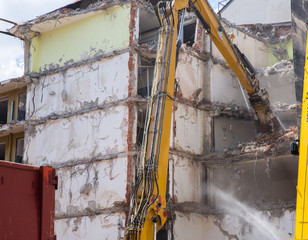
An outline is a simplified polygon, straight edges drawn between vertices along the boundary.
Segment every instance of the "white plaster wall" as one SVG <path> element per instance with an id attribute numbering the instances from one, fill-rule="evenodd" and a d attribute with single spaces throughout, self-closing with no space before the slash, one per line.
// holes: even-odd
<path id="1" fill-rule="evenodd" d="M 111 240 L 122 239 L 124 238 L 125 222 L 125 213 L 118 213 L 114 214 L 105 214 L 65 219 L 55 220 L 55 234 L 57 235 L 57 239 L 64 240 L 99 240 L 106 239 Z"/>
<path id="2" fill-rule="evenodd" d="M 232 32 L 234 34 L 235 38 L 234 37 L 233 43 L 239 48 L 241 52 L 245 54 L 247 58 L 251 63 L 255 69 L 267 67 L 269 64 L 269 55 L 270 51 L 269 47 L 264 44 L 263 42 L 256 39 L 242 32 L 232 28 L 228 28 L 228 33 Z"/>
<path id="3" fill-rule="evenodd" d="M 107 208 L 113 207 L 115 202 L 126 201 L 125 197 L 127 180 L 127 158 L 115 158 L 117 159 L 105 160 L 89 164 L 75 165 L 77 166 L 61 168 L 56 171 L 59 179 L 58 185 L 58 189 L 56 192 L 56 208 L 55 206 L 56 215 L 71 214 L 75 214 L 79 212 L 85 211 L 89 213 Z"/>
<path id="4" fill-rule="evenodd" d="M 267 74 L 257 78 L 260 80 L 260 87 L 266 89 L 269 95 L 271 105 L 274 105 L 278 103 L 293 104 L 295 104 L 296 100 L 295 99 L 295 95 L 294 74 L 293 69 L 283 69 L 282 67 L 281 71 L 274 74 Z"/>
<path id="5" fill-rule="evenodd" d="M 227 69 L 219 64 L 215 64 L 212 66 L 211 77 L 211 102 L 217 103 L 233 104 L 238 106 L 247 107 L 244 96 L 245 96 L 247 100 L 247 96 L 244 89 L 244 95 L 241 90 L 240 83 L 235 75 L 233 74 L 231 69 Z"/>
<path id="6" fill-rule="evenodd" d="M 45 76 L 40 78 L 38 83 L 31 84 L 28 88 L 27 101 L 27 108 L 28 118 L 33 119 L 41 118 L 53 114 L 60 114 L 74 112 L 90 107 L 112 102 L 127 98 L 128 94 L 129 72 L 128 65 L 129 53 L 124 53 L 122 55 L 111 57 L 82 66 L 81 67 L 71 68 L 66 71 Z"/>
<path id="7" fill-rule="evenodd" d="M 292 106 L 291 105 L 292 109 L 284 111 L 278 111 L 274 110 L 274 113 L 279 120 L 281 125 L 286 129 L 292 126 L 296 126 L 297 124 L 297 119 L 296 117 L 297 113 L 296 104 Z"/>
<path id="8" fill-rule="evenodd" d="M 204 240 L 226 240 L 230 239 L 247 240 L 258 240 L 289 239 L 293 238 L 294 230 L 295 212 L 286 210 L 282 214 L 280 217 L 270 216 L 270 214 L 260 212 L 255 215 L 260 216 L 267 216 L 268 223 L 261 227 L 262 223 L 261 221 L 259 227 L 256 222 L 252 222 L 248 223 L 238 217 L 227 214 L 221 218 L 217 218 L 213 216 L 204 216 L 197 214 L 189 214 L 185 215 L 181 213 L 176 213 L 176 218 L 174 226 L 174 236 L 176 240 L 185 240 L 189 239 Z M 271 235 L 266 228 L 270 227 L 274 229 L 275 236 Z"/>
<path id="9" fill-rule="evenodd" d="M 179 59 L 177 68 L 176 73 L 176 77 L 179 81 L 179 86 L 178 91 L 181 96 L 186 99 L 197 102 L 201 100 L 206 96 L 207 89 L 205 88 L 206 80 L 205 82 L 206 76 L 204 73 L 205 69 L 205 62 L 185 52 L 185 48 L 182 48 L 179 55 Z"/>
<path id="10" fill-rule="evenodd" d="M 236 37 L 233 39 L 233 43 L 238 47 L 241 52 L 245 54 L 248 60 L 250 61 L 254 68 L 263 68 L 268 66 L 269 64 L 269 55 L 270 51 L 269 47 L 264 44 L 263 42 L 256 39 L 234 28 L 225 26 L 224 24 L 225 31 L 226 29 L 227 34 L 232 33 Z M 221 54 L 214 44 L 212 42 L 212 53 L 213 57 L 226 61 Z"/>
<path id="11" fill-rule="evenodd" d="M 292 126 L 297 125 L 296 112 L 295 86 L 294 79 L 294 73 L 293 68 L 283 68 L 277 72 L 273 74 L 266 74 L 258 78 L 260 82 L 260 87 L 266 89 L 269 95 L 269 99 L 271 104 L 271 107 L 276 116 L 277 116 L 284 127 Z"/>
<path id="12" fill-rule="evenodd" d="M 291 22 L 291 7 L 290 0 L 257 0 L 259 1 L 251 0 L 235 0 L 221 12 L 221 16 L 227 19 L 231 22 L 238 25 L 241 24 L 253 24 L 260 23 L 264 24 L 286 22 Z"/>
<path id="13" fill-rule="evenodd" d="M 182 104 L 174 103 L 174 107 L 175 111 L 174 115 L 175 121 L 175 133 L 173 136 L 173 147 L 179 150 L 186 151 L 190 152 L 194 154 L 201 154 L 207 149 L 204 149 L 204 143 L 205 139 L 209 136 L 210 128 L 211 126 L 207 123 L 210 121 L 206 115 L 206 112 L 198 110 L 190 106 Z"/>
<path id="14" fill-rule="evenodd" d="M 218 229 L 213 223 L 212 217 L 205 217 L 201 215 L 195 214 L 194 213 L 186 215 L 185 214 L 176 212 L 176 219 L 173 227 L 174 229 L 174 239 L 177 240 L 185 240 L 189 239 L 200 240 L 212 239 L 219 240 L 225 240 L 222 233 L 220 233 Z"/>
<path id="15" fill-rule="evenodd" d="M 202 189 L 205 184 L 202 179 L 203 173 L 202 174 L 203 169 L 200 165 L 200 163 L 192 159 L 188 159 L 182 156 L 172 155 L 170 161 L 169 166 L 172 165 L 171 169 L 173 173 L 169 175 L 172 176 L 172 180 L 170 184 L 172 185 L 171 189 L 172 191 L 171 195 L 173 199 L 180 203 L 183 202 L 201 202 L 203 193 Z"/>
<path id="16" fill-rule="evenodd" d="M 57 164 L 69 161 L 75 161 L 78 159 L 90 159 L 94 157 L 98 158 L 104 155 L 127 151 L 127 140 L 128 110 L 126 106 L 121 106 L 99 111 L 93 111 L 85 114 L 72 116 L 68 118 L 50 121 L 43 124 L 36 125 L 27 129 L 25 140 L 25 161 L 30 164 L 39 165 Z"/>

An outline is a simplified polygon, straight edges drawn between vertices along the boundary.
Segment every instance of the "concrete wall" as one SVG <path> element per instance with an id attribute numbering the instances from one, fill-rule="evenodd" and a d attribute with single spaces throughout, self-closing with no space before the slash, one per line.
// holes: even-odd
<path id="1" fill-rule="evenodd" d="M 255 68 L 263 68 L 269 65 L 269 54 L 270 50 L 268 46 L 264 43 L 252 37 L 245 33 L 234 28 L 228 27 L 226 27 L 226 32 L 234 34 L 235 38 L 233 39 L 233 43 L 237 45 L 239 49 L 243 52 Z M 225 61 L 223 57 L 218 50 L 214 44 L 212 44 L 213 48 L 212 53 L 214 57 Z"/>
<path id="2" fill-rule="evenodd" d="M 248 161 L 249 157 L 246 157 L 247 162 L 219 165 L 219 164 L 208 168 L 208 180 L 211 184 L 208 189 L 212 195 L 215 195 L 216 188 L 233 196 L 241 202 L 254 205 L 263 208 L 272 202 L 289 202 L 295 199 L 296 195 L 296 191 L 295 186 L 297 182 L 297 169 L 298 167 L 296 157 L 286 156 L 277 157 L 273 158 L 269 157 L 260 157 L 256 156 L 256 159 Z M 220 199 L 211 199 L 210 204 L 213 206 L 219 205 Z"/>
<path id="3" fill-rule="evenodd" d="M 203 100 L 210 101 L 211 92 L 210 89 L 210 83 L 209 81 L 211 76 L 209 74 L 210 71 L 209 64 L 203 60 L 197 57 L 190 54 L 188 48 L 182 47 L 180 51 L 179 59 L 177 67 L 176 76 L 179 82 L 178 94 L 187 100 L 194 102 L 199 102 Z"/>
<path id="4" fill-rule="evenodd" d="M 294 67 L 292 62 L 286 61 L 282 61 L 270 67 L 261 70 L 258 78 L 260 82 L 260 87 L 266 89 L 269 95 L 272 110 L 278 117 L 285 129 L 286 128 L 297 125 L 296 110 L 296 94 L 294 74 Z"/>
<path id="5" fill-rule="evenodd" d="M 172 146 L 182 151 L 186 151 L 195 154 L 201 154 L 209 151 L 208 147 L 206 144 L 207 138 L 210 138 L 210 118 L 205 111 L 201 111 L 189 106 L 182 104 L 175 104 L 174 106 L 176 109 L 174 116 L 173 138 L 173 142 Z"/>
<path id="6" fill-rule="evenodd" d="M 259 23 L 266 24 L 283 22 L 287 22 L 291 21 L 291 0 L 262 0 L 258 1 L 250 0 L 234 0 L 225 8 L 221 12 L 221 16 L 227 19 L 231 22 L 238 25 L 247 24 L 254 24 Z"/>
<path id="7" fill-rule="evenodd" d="M 256 212 L 252 211 L 255 215 L 251 217 L 249 222 L 245 221 L 239 217 L 233 214 L 225 214 L 220 217 L 204 216 L 194 213 L 189 214 L 177 213 L 175 225 L 174 224 L 175 239 L 180 240 L 191 239 L 189 238 L 206 240 L 215 239 L 219 240 L 234 239 L 242 239 L 257 240 L 264 239 L 268 240 L 277 239 L 291 239 L 294 234 L 295 211 L 285 211 L 280 217 L 271 216 L 266 212 Z M 234 209 L 240 214 L 248 214 L 238 209 Z"/>
<path id="8" fill-rule="evenodd" d="M 106 239 L 123 239 L 124 235 L 123 231 L 125 227 L 125 214 L 118 213 L 116 214 L 104 214 L 96 216 L 85 216 L 67 219 L 63 219 L 56 221 L 55 226 L 55 230 L 58 234 L 58 238 L 65 239 L 72 239 L 76 240 L 89 239 L 101 239 L 102 236 Z"/>
<path id="9" fill-rule="evenodd" d="M 271 42 L 271 36 L 269 35 L 262 38 L 257 35 L 260 34 L 264 34 L 261 29 L 258 34 L 258 32 L 253 33 L 248 27 L 244 28 L 243 27 L 241 31 L 236 28 L 230 26 L 224 25 L 226 32 L 234 35 L 233 43 L 237 45 L 241 52 L 243 52 L 251 63 L 256 69 L 263 68 L 274 65 L 282 60 L 289 60 L 293 59 L 292 40 L 284 39 L 283 40 L 283 36 L 279 41 L 279 37 L 276 36 L 278 43 Z M 223 57 L 213 43 L 213 48 L 212 53 L 214 57 L 224 61 Z"/>
<path id="10" fill-rule="evenodd" d="M 169 192 L 174 201 L 178 203 L 189 202 L 203 202 L 204 192 L 204 186 L 205 176 L 204 178 L 205 171 L 200 164 L 192 159 L 185 156 L 181 156 L 181 154 L 171 154 L 169 162 L 170 186 Z"/>
<path id="11" fill-rule="evenodd" d="M 136 39 L 138 28 L 138 13 L 134 5 L 126 4 L 95 11 L 86 18 L 80 17 L 81 21 L 73 22 L 63 21 L 65 26 L 57 26 L 53 31 L 43 32 L 32 41 L 30 59 L 31 71 L 40 73 L 34 77 L 31 75 L 27 90 L 27 120 L 25 134 L 25 162 L 34 165 L 50 165 L 56 168 L 59 179 L 58 189 L 56 193 L 56 210 L 55 233 L 59 239 L 123 239 L 125 228 L 127 194 L 131 174 L 132 149 L 135 143 L 136 127 L 136 109 L 129 101 L 130 96 L 137 92 L 136 85 L 137 67 L 134 63 L 138 55 L 131 53 L 129 48 Z"/>
<path id="12" fill-rule="evenodd" d="M 128 52 L 121 55 L 107 58 L 92 64 L 86 65 L 76 68 L 71 68 L 66 71 L 45 76 L 34 82 L 28 87 L 27 102 L 27 118 L 35 123 L 38 121 L 38 125 L 34 124 L 28 128 L 26 143 L 26 159 L 33 164 L 53 164 L 62 163 L 76 159 L 80 159 L 101 156 L 108 154 L 122 152 L 127 150 L 126 146 L 128 119 L 128 110 L 126 106 L 121 105 L 120 101 L 127 98 L 128 94 L 128 78 L 129 74 L 128 65 Z M 48 144 L 45 143 L 51 139 L 53 140 Z M 114 103 L 118 106 L 111 107 Z"/>
<path id="13" fill-rule="evenodd" d="M 27 108 L 28 118 L 38 119 L 47 117 L 54 114 L 59 115 L 86 110 L 91 108 L 100 106 L 102 107 L 114 102 L 122 100 L 128 97 L 129 72 L 128 65 L 129 53 L 122 53 L 124 54 L 114 56 L 89 64 L 69 69 L 61 72 L 48 75 L 41 78 L 40 81 L 34 81 L 28 89 L 27 101 L 28 99 Z"/>
<path id="14" fill-rule="evenodd" d="M 109 154 L 127 151 L 126 141 L 127 133 L 127 116 L 128 112 L 126 107 L 122 106 L 118 106 L 104 111 L 95 111 L 62 119 L 52 120 L 41 124 L 29 126 L 26 132 L 25 147 L 25 161 L 29 163 L 38 165 L 45 164 L 51 164 L 64 163 L 70 161 L 81 159 L 98 158 L 103 156 Z"/>
<path id="15" fill-rule="evenodd" d="M 57 74 L 41 78 L 39 82 L 28 89 L 28 106 L 32 104 L 34 114 L 28 111 L 29 121 L 25 135 L 25 160 L 28 164 L 41 165 L 51 165 L 57 168 L 57 174 L 59 178 L 59 188 L 56 192 L 56 234 L 63 239 L 95 239 L 99 236 L 104 236 L 108 239 L 119 239 L 124 234 L 125 212 L 114 205 L 118 202 L 125 202 L 126 198 L 128 154 L 127 140 L 128 136 L 128 107 L 118 102 L 116 97 L 112 99 L 112 90 L 116 93 L 123 92 L 117 97 L 121 98 L 127 96 L 127 87 L 122 83 L 123 89 L 117 90 L 116 80 L 113 76 L 104 79 L 105 71 L 99 71 L 97 66 L 96 73 L 90 71 L 84 74 L 85 78 L 81 81 L 68 77 L 70 71 L 77 73 L 70 76 L 76 76 L 86 68 L 72 69 L 65 73 Z M 68 90 L 71 101 L 63 102 L 63 87 Z M 104 68 L 108 66 L 114 60 L 110 59 L 96 64 Z M 128 82 L 126 74 L 123 70 L 124 75 L 119 77 L 123 83 Z M 47 94 L 51 89 L 57 93 L 53 95 Z M 76 87 L 78 81 L 81 88 Z M 48 105 L 48 101 L 55 104 Z M 108 106 L 109 102 L 114 106 Z M 81 86 L 84 82 L 85 86 Z"/>
<path id="16" fill-rule="evenodd" d="M 211 101 L 214 103 L 234 104 L 238 106 L 245 107 L 247 108 L 247 104 L 245 99 L 248 99 L 245 90 L 241 90 L 242 87 L 236 76 L 232 72 L 232 70 L 228 69 L 223 66 L 219 64 L 215 64 L 212 66 L 211 77 Z"/>
<path id="17" fill-rule="evenodd" d="M 229 119 L 227 120 L 223 118 L 214 118 L 214 128 L 215 150 L 221 151 L 227 148 L 232 148 L 236 147 L 238 143 L 249 142 L 255 138 L 256 132 L 255 126 L 253 120 L 243 120 Z"/>
<path id="18" fill-rule="evenodd" d="M 58 169 L 57 173 L 59 177 L 59 189 L 56 193 L 56 214 L 60 216 L 84 211 L 88 212 L 111 208 L 117 202 L 125 201 L 126 185 L 127 159 L 124 157 L 119 157 L 113 159 L 95 162 L 87 164 L 81 164 L 73 166 L 65 167 Z"/>

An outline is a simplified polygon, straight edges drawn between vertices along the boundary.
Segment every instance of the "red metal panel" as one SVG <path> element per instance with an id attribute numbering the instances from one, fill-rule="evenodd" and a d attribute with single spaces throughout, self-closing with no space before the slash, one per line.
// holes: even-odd
<path id="1" fill-rule="evenodd" d="M 51 184 L 50 179 L 55 173 L 53 169 L 49 167 L 38 167 L 2 161 L 0 161 L 0 240 L 51 240 L 54 235 L 54 205 L 55 187 Z"/>
<path id="2" fill-rule="evenodd" d="M 55 170 L 50 167 L 42 167 L 41 170 L 42 193 L 41 196 L 42 200 L 41 215 L 41 223 L 42 221 L 41 228 L 41 240 L 55 240 L 54 235 L 54 231 L 55 199 L 55 187 L 57 184 L 57 178 L 55 172 Z"/>

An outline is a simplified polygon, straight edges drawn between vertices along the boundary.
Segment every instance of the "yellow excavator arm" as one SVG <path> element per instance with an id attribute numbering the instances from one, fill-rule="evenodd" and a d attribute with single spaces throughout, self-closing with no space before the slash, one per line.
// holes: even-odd
<path id="1" fill-rule="evenodd" d="M 132 240 L 142 239 L 147 240 L 156 239 L 156 232 L 163 226 L 167 219 L 166 198 L 166 194 L 169 148 L 171 121 L 175 79 L 176 57 L 176 44 L 178 21 L 178 15 L 174 8 L 172 13 L 169 13 L 170 18 L 163 17 L 159 14 L 161 24 L 160 37 L 157 56 L 151 95 L 148 103 L 144 134 L 135 185 L 131 194 L 130 209 L 127 225 L 126 240 Z"/>
<path id="2" fill-rule="evenodd" d="M 231 68 L 237 76 L 244 87 L 247 91 L 251 105 L 255 111 L 260 123 L 262 129 L 266 131 L 273 130 L 279 126 L 270 110 L 267 93 L 259 89 L 258 82 L 255 77 L 255 71 L 244 55 L 240 52 L 236 46 L 232 44 L 215 14 L 206 0 L 176 0 L 172 1 L 159 1 L 156 5 L 156 10 L 161 26 L 151 96 L 148 102 L 146 119 L 140 157 L 138 163 L 138 170 L 135 179 L 135 184 L 132 188 L 130 204 L 130 211 L 128 216 L 127 227 L 125 238 L 128 240 L 155 240 L 157 231 L 164 225 L 167 219 L 166 198 L 170 133 L 172 114 L 172 108 L 174 93 L 176 62 L 180 44 L 177 44 L 177 38 L 183 26 L 185 8 L 189 9 L 195 13 L 206 30 L 208 34 Z M 179 24 L 179 15 L 182 15 L 182 19 L 181 24 Z"/>
<path id="3" fill-rule="evenodd" d="M 272 112 L 270 108 L 270 104 L 268 99 L 268 95 L 265 89 L 260 89 L 258 80 L 256 78 L 256 74 L 254 68 L 246 57 L 238 48 L 235 44 L 232 44 L 223 27 L 210 6 L 207 0 L 190 0 L 184 2 L 188 2 L 189 6 L 195 13 L 207 32 L 207 33 L 230 67 L 236 75 L 244 88 L 245 88 L 248 94 L 250 103 L 255 112 L 258 119 L 261 131 L 274 131 L 279 129 L 280 125 L 278 120 Z"/>

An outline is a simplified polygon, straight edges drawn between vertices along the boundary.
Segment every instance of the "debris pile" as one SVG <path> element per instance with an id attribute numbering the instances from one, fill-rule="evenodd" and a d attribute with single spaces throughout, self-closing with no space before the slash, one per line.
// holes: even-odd
<path id="1" fill-rule="evenodd" d="M 263 76 L 267 76 L 279 73 L 280 74 L 293 74 L 294 68 L 293 62 L 289 60 L 283 60 L 277 63 L 272 66 L 269 66 L 264 69 L 258 69 L 258 73 L 257 71 L 258 77 Z"/>
<path id="2" fill-rule="evenodd" d="M 284 25 L 282 24 L 273 25 L 275 24 L 255 24 L 240 26 L 238 26 L 242 31 L 247 33 L 260 39 L 260 40 L 270 44 L 279 43 L 283 41 L 291 39 L 292 35 L 292 31 L 291 24 L 288 23 Z"/>
<path id="3" fill-rule="evenodd" d="M 276 153 L 274 154 L 285 152 L 285 150 L 289 150 L 290 142 L 298 138 L 298 131 L 297 127 L 292 126 L 290 128 L 273 133 L 262 134 L 258 134 L 255 140 L 250 142 L 246 144 L 238 144 L 238 148 L 240 148 L 242 153 L 256 152 L 267 153 Z"/>
<path id="4" fill-rule="evenodd" d="M 255 24 L 241 25 L 237 25 L 233 24 L 226 19 L 221 19 L 222 22 L 228 27 L 230 27 L 238 30 L 245 33 L 250 36 L 263 42 L 267 44 L 274 44 L 279 43 L 290 40 L 292 37 L 292 30 L 291 23 L 275 24 Z"/>
<path id="5" fill-rule="evenodd" d="M 202 162 L 206 162 L 207 165 L 228 164 L 233 162 L 244 161 L 249 161 L 256 158 L 279 156 L 284 155 L 290 155 L 290 145 L 292 141 L 298 139 L 298 131 L 297 127 L 293 126 L 283 130 L 273 133 L 261 133 L 257 135 L 255 139 L 249 142 L 245 143 L 238 143 L 235 148 L 226 148 L 222 151 L 217 151 L 198 157 L 197 160 Z"/>

